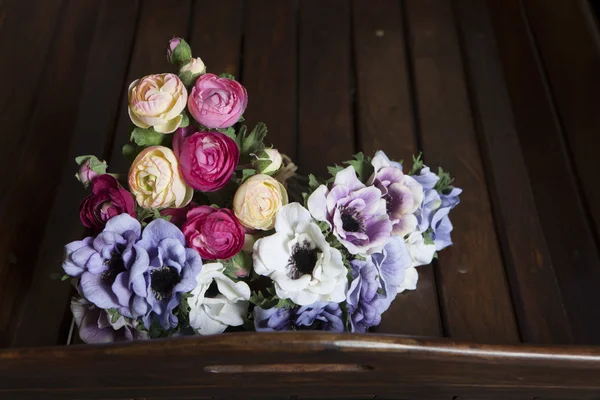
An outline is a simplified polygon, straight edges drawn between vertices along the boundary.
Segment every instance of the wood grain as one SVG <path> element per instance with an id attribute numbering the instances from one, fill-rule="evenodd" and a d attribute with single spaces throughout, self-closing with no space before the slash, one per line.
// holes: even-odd
<path id="1" fill-rule="evenodd" d="M 545 78 L 520 5 L 519 0 L 488 0 L 506 81 L 523 155 L 528 169 L 537 209 L 554 266 L 564 304 L 577 343 L 600 343 L 600 309 L 594 305 L 600 302 L 598 287 L 600 280 L 600 258 L 577 187 L 576 180 Z"/>
<path id="2" fill-rule="evenodd" d="M 226 72 L 238 77 L 240 69 L 242 45 L 243 23 L 244 0 L 195 0 L 193 10 L 190 42 L 194 56 L 200 56 L 206 64 L 208 72 L 218 74 Z"/>
<path id="3" fill-rule="evenodd" d="M 243 83 L 249 94 L 249 105 L 245 114 L 246 124 L 251 129 L 258 122 L 266 122 L 269 131 L 267 140 L 279 150 L 296 160 L 297 120 L 296 121 L 297 99 L 296 81 L 297 75 L 297 42 L 296 9 L 293 1 L 265 0 L 255 0 L 247 3 L 245 14 Z"/>
<path id="4" fill-rule="evenodd" d="M 3 399 L 62 398 L 167 398 L 205 395 L 217 397 L 279 396 L 378 395 L 384 398 L 398 398 L 399 393 L 406 398 L 438 398 L 467 397 L 484 399 L 522 395 L 549 398 L 596 398 L 600 388 L 600 350 L 596 347 L 548 347 L 475 345 L 443 340 L 419 340 L 382 335 L 355 335 L 306 332 L 294 333 L 229 334 L 203 337 L 137 342 L 107 346 L 72 346 L 57 348 L 23 349 L 0 351 L 0 393 Z M 279 365 L 283 369 L 292 364 L 310 365 L 319 371 L 323 364 L 362 366 L 352 371 L 339 371 L 257 372 L 269 365 Z M 256 372 L 236 372 L 241 367 Z M 31 385 L 32 376 L 37 376 L 36 385 Z M 232 372 L 225 372 L 234 365 Z"/>
<path id="5" fill-rule="evenodd" d="M 522 340 L 526 342 L 543 343 L 571 343 L 573 339 L 554 272 L 554 268 L 537 213 L 527 169 L 521 150 L 501 66 L 489 13 L 484 3 L 465 0 L 459 0 L 455 2 L 463 46 L 463 50 L 469 81 L 471 100 L 481 144 L 482 154 L 489 172 L 488 180 L 491 193 L 507 271 Z M 506 154 L 510 154 L 510 162 L 507 162 Z"/>
<path id="6" fill-rule="evenodd" d="M 413 65 L 420 132 L 426 162 L 436 169 L 441 166 L 457 178 L 456 185 L 464 189 L 459 206 L 452 211 L 451 219 L 454 226 L 453 237 L 454 245 L 440 252 L 436 283 L 439 288 L 441 308 L 446 334 L 455 339 L 497 343 L 514 342 L 519 340 L 501 254 L 499 248 L 487 190 L 487 184 L 476 139 L 466 85 L 460 49 L 450 1 L 410 0 L 405 2 L 410 35 L 410 47 L 413 57 Z"/>
<path id="7" fill-rule="evenodd" d="M 323 177 L 327 171 L 326 166 L 350 159 L 355 149 L 351 90 L 353 86 L 351 79 L 351 40 L 349 4 L 343 0 L 301 0 L 300 5 L 299 59 L 298 150 L 298 164 L 302 173 L 314 173 Z"/>
<path id="8" fill-rule="evenodd" d="M 597 150 L 600 146 L 600 116 L 598 112 L 600 104 L 600 39 L 597 20 L 588 2 L 579 0 L 571 1 L 550 0 L 550 1 L 528 0 L 523 3 L 548 79 L 553 96 L 570 148 L 591 217 L 590 221 L 593 225 L 598 239 L 600 231 L 600 187 L 597 183 L 600 179 L 600 159 L 597 155 Z"/>
<path id="9" fill-rule="evenodd" d="M 354 51 L 356 62 L 357 94 L 357 133 L 359 140 L 359 150 L 371 155 L 377 150 L 384 149 L 387 155 L 393 159 L 405 161 L 405 171 L 411 168 L 412 156 L 418 153 L 415 132 L 415 125 L 411 95 L 411 85 L 407 59 L 402 11 L 399 2 L 392 0 L 375 0 L 368 3 L 360 0 L 354 0 L 353 5 L 353 23 Z M 408 291 L 398 296 L 383 316 L 381 324 L 372 330 L 379 333 L 389 333 L 434 336 L 442 336 L 441 324 L 438 307 L 434 276 L 432 266 L 419 268 L 418 290 Z"/>
<path id="10" fill-rule="evenodd" d="M 40 254 L 35 264 L 35 272 L 26 302 L 21 311 L 19 324 L 13 338 L 13 345 L 19 347 L 64 344 L 66 339 L 65 328 L 69 327 L 71 320 L 68 303 L 72 288 L 69 283 L 49 279 L 52 273 L 62 274 L 61 265 L 65 244 L 82 237 L 84 230 L 79 219 L 78 206 L 86 194 L 81 184 L 73 177 L 77 167 L 73 160 L 77 155 L 94 154 L 102 158 L 106 143 L 110 141 L 122 93 L 126 86 L 125 77 L 135 30 L 135 22 L 138 11 L 138 1 L 105 0 L 100 2 L 103 6 L 90 48 L 90 57 L 85 70 L 85 78 L 69 152 L 65 159 L 69 161 L 63 170 L 60 184 L 57 188 L 43 239 L 39 244 Z M 108 65 L 103 62 L 108 58 L 114 58 Z"/>
<path id="11" fill-rule="evenodd" d="M 11 231 L 0 243 L 0 287 L 0 345 L 10 343 L 9 337 L 16 324 L 13 317 L 21 306 L 34 274 L 39 248 L 37 244 L 43 240 L 46 226 L 63 167 L 67 164 L 68 144 L 72 135 L 90 47 L 99 12 L 102 6 L 100 2 L 80 2 L 70 1 L 64 11 L 63 19 L 55 37 L 40 89 L 36 92 L 37 101 L 35 108 L 28 116 L 30 124 L 23 135 L 23 142 L 13 151 L 26 150 L 19 153 L 18 161 L 12 167 L 18 166 L 18 173 L 12 173 L 17 179 L 8 194 L 5 205 L 0 211 L 0 225 Z M 48 231 L 56 230 L 58 226 L 51 226 Z"/>

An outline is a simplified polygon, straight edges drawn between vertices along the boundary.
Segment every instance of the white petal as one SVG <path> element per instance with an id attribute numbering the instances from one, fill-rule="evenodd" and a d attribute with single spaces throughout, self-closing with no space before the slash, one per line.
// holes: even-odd
<path id="1" fill-rule="evenodd" d="M 282 207 L 281 207 L 277 214 L 276 218 L 275 229 L 277 233 L 293 234 L 297 226 L 301 223 L 311 220 L 311 216 L 308 210 L 296 202 L 295 202 Z"/>
<path id="2" fill-rule="evenodd" d="M 320 185 L 309 197 L 307 203 L 308 209 L 314 218 L 319 221 L 327 221 L 327 198 L 328 190 L 325 185 Z"/>
<path id="3" fill-rule="evenodd" d="M 352 191 L 360 189 L 366 187 L 358 178 L 355 170 L 353 166 L 349 166 L 336 174 L 334 182 L 334 186 L 342 185 L 348 187 Z"/>
<path id="4" fill-rule="evenodd" d="M 290 256 L 287 247 L 288 241 L 288 237 L 286 234 L 278 233 L 273 234 L 273 235 L 257 240 L 254 246 L 254 252 L 253 256 L 255 272 L 260 275 L 268 276 L 275 271 L 283 271 L 286 267 Z"/>
<path id="5" fill-rule="evenodd" d="M 399 293 L 405 290 L 415 290 L 417 286 L 418 278 L 418 273 L 415 267 L 409 268 L 405 270 L 405 274 L 404 279 L 401 285 L 398 286 L 398 293 Z"/>

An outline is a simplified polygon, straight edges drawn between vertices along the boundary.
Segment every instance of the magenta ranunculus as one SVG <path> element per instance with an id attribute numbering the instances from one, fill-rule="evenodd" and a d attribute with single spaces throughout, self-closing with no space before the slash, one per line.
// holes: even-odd
<path id="1" fill-rule="evenodd" d="M 83 225 L 96 231 L 102 230 L 108 220 L 117 215 L 126 213 L 135 218 L 136 217 L 134 200 L 131 194 L 119 185 L 117 179 L 110 175 L 105 174 L 96 177 L 91 183 L 93 193 L 84 199 L 80 206 L 80 218 Z"/>
<path id="2" fill-rule="evenodd" d="M 188 99 L 188 108 L 193 117 L 201 124 L 209 128 L 226 128 L 235 124 L 246 109 L 248 100 L 246 89 L 241 84 L 234 80 L 226 78 L 221 78 L 213 74 L 204 74 L 197 79 Z"/>
<path id="3" fill-rule="evenodd" d="M 204 192 L 211 192 L 216 191 L 224 187 L 231 177 L 238 163 L 240 154 L 239 149 L 235 141 L 224 134 L 215 131 L 207 132 L 194 132 L 194 127 L 190 127 L 177 130 L 175 134 L 173 145 L 176 156 L 180 164 L 180 170 L 187 184 L 197 190 Z"/>
<path id="4" fill-rule="evenodd" d="M 224 208 L 217 209 L 209 206 L 198 206 L 187 213 L 187 220 L 182 229 L 189 246 L 197 251 L 204 260 L 228 259 L 234 256 L 241 251 L 244 244 L 245 236 L 245 231 L 231 210 Z"/>

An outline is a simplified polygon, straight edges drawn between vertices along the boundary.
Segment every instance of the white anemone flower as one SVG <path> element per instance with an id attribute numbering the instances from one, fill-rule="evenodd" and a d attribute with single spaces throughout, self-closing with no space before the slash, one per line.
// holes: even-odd
<path id="1" fill-rule="evenodd" d="M 281 208 L 276 217 L 275 229 L 276 233 L 270 236 L 257 240 L 254 246 L 254 271 L 260 275 L 267 276 L 273 279 L 277 296 L 282 299 L 290 299 L 296 304 L 303 306 L 312 304 L 318 301 L 330 301 L 339 303 L 345 300 L 348 286 L 347 275 L 347 270 L 343 263 L 341 252 L 330 246 L 319 227 L 311 217 L 310 212 L 298 203 L 292 203 Z"/>
<path id="2" fill-rule="evenodd" d="M 191 293 L 192 297 L 188 298 L 190 326 L 200 335 L 210 335 L 223 333 L 228 326 L 241 326 L 248 311 L 250 295 L 250 288 L 244 281 L 235 282 L 223 273 L 225 269 L 221 263 L 209 263 L 203 265 L 200 273 L 197 277 L 197 286 Z M 214 282 L 219 292 L 215 297 L 207 297 L 207 291 Z"/>

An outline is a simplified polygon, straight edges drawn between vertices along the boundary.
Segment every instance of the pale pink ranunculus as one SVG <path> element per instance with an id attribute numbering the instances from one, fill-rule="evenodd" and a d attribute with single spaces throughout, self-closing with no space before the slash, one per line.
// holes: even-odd
<path id="1" fill-rule="evenodd" d="M 229 127 L 235 124 L 246 109 L 248 98 L 246 90 L 241 84 L 234 80 L 226 78 L 221 78 L 213 74 L 204 74 L 197 79 L 188 100 L 188 108 L 193 117 L 201 124 L 206 127 L 216 129 Z"/>
<path id="2" fill-rule="evenodd" d="M 178 129 L 183 119 L 182 113 L 185 108 L 187 100 L 187 91 L 183 83 L 176 74 L 167 73 L 163 74 L 149 75 L 130 83 L 128 94 L 129 105 L 128 110 L 131 121 L 137 126 L 141 128 L 146 128 L 153 127 L 156 132 L 163 133 L 171 133 Z"/>
<path id="3" fill-rule="evenodd" d="M 214 192 L 224 187 L 232 176 L 238 163 L 240 154 L 239 149 L 235 141 L 226 135 L 217 131 L 203 132 L 195 132 L 195 127 L 180 128 L 175 134 L 173 142 L 174 151 L 179 161 L 181 173 L 188 184 L 195 189 L 204 192 Z"/>
<path id="4" fill-rule="evenodd" d="M 130 167 L 128 179 L 129 187 L 139 205 L 145 208 L 179 208 L 184 207 L 191 201 L 193 194 L 193 189 L 186 184 L 179 171 L 179 164 L 172 150 L 163 146 L 153 146 L 145 149 L 138 155 Z"/>

